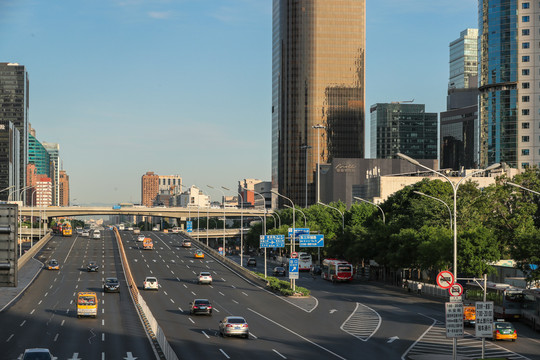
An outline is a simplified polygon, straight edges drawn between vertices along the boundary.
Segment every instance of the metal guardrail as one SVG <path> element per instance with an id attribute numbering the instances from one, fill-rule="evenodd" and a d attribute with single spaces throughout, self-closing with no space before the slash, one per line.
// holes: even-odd
<path id="1" fill-rule="evenodd" d="M 118 244 L 120 255 L 129 289 L 135 306 L 155 349 L 160 359 L 169 360 L 178 360 L 177 356 L 174 352 L 167 340 L 162 330 L 156 320 L 152 315 L 151 311 L 142 297 L 132 276 L 130 268 L 120 235 L 116 227 L 114 229 L 115 236 Z"/>
<path id="2" fill-rule="evenodd" d="M 24 254 L 18 259 L 18 269 L 20 270 L 29 260 L 35 256 L 52 237 L 52 233 L 49 231 L 46 235 L 35 244 Z"/>

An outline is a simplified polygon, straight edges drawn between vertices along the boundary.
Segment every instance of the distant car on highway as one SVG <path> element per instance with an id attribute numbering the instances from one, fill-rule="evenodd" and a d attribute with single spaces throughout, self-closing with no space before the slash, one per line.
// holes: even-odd
<path id="1" fill-rule="evenodd" d="M 146 277 L 143 283 L 143 286 L 144 290 L 158 290 L 159 288 L 159 286 L 158 281 L 156 277 Z"/>
<path id="2" fill-rule="evenodd" d="M 50 352 L 48 349 L 42 348 L 33 348 L 31 349 L 26 349 L 22 357 L 22 360 L 51 360 L 56 359 Z"/>
<path id="3" fill-rule="evenodd" d="M 158 227 L 154 227 L 153 226 L 152 231 L 159 231 L 159 228 Z"/>
<path id="4" fill-rule="evenodd" d="M 90 261 L 87 266 L 87 271 L 90 272 L 98 272 L 99 268 L 99 267 L 95 261 Z"/>
<path id="5" fill-rule="evenodd" d="M 131 226 L 126 229 L 129 231 L 133 231 L 133 226 L 132 228 Z"/>
<path id="6" fill-rule="evenodd" d="M 100 230 L 94 230 L 93 234 L 93 238 L 96 239 L 100 239 L 101 237 L 101 235 Z"/>
<path id="7" fill-rule="evenodd" d="M 59 265 L 57 260 L 53 259 L 52 259 L 48 262 L 47 267 L 47 269 L 50 270 L 59 270 Z"/>
<path id="8" fill-rule="evenodd" d="M 256 266 L 257 264 L 256 259 L 254 258 L 249 258 L 247 262 L 247 266 Z"/>
<path id="9" fill-rule="evenodd" d="M 191 241 L 187 240 L 183 240 L 182 245 L 182 247 L 189 248 L 192 246 Z"/>
<path id="10" fill-rule="evenodd" d="M 196 250 L 194 254 L 194 257 L 197 258 L 201 258 L 201 259 L 205 257 L 204 253 L 200 250 Z"/>
<path id="11" fill-rule="evenodd" d="M 228 336 L 239 335 L 248 338 L 249 336 L 249 327 L 247 321 L 243 317 L 237 316 L 228 316 L 219 322 L 219 331 L 222 336 Z"/>
<path id="12" fill-rule="evenodd" d="M 286 270 L 282 267 L 274 267 L 272 274 L 275 276 L 286 276 Z"/>
<path id="13" fill-rule="evenodd" d="M 144 234 L 140 234 L 139 236 L 138 234 L 137 241 L 141 242 L 144 241 L 145 237 L 145 236 Z"/>
<path id="14" fill-rule="evenodd" d="M 81 236 L 85 237 L 89 237 L 90 235 L 90 231 L 88 230 L 83 230 L 81 234 Z"/>
<path id="15" fill-rule="evenodd" d="M 212 284 L 212 277 L 210 273 L 211 272 L 200 272 L 199 276 L 198 277 L 198 284 Z"/>
<path id="16" fill-rule="evenodd" d="M 119 292 L 119 283 L 117 278 L 113 277 L 108 277 L 110 278 L 106 278 L 103 286 L 104 292 Z"/>
<path id="17" fill-rule="evenodd" d="M 212 306 L 208 299 L 196 299 L 192 302 L 190 302 L 190 314 L 203 314 L 212 315 Z"/>

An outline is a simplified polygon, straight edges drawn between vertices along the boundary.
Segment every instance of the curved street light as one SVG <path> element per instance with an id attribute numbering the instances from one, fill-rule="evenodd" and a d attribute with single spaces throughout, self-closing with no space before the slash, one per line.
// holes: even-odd
<path id="1" fill-rule="evenodd" d="M 281 194 L 274 190 L 271 190 L 270 192 L 287 200 L 292 203 L 293 215 L 293 226 L 292 231 L 291 248 L 291 252 L 292 254 L 295 250 L 295 207 L 293 201 L 289 198 Z M 295 279 L 291 279 L 292 284 L 293 292 L 295 292 Z"/>
<path id="2" fill-rule="evenodd" d="M 516 184 L 512 182 L 508 182 L 507 180 L 506 184 L 528 191 L 537 195 L 540 195 L 540 192 L 535 191 L 524 187 L 520 185 Z"/>
<path id="3" fill-rule="evenodd" d="M 381 207 L 373 202 L 371 202 L 362 198 L 358 197 L 353 197 L 354 199 L 362 201 L 370 204 L 375 206 L 381 211 L 383 220 L 383 224 L 385 224 L 385 216 L 384 212 Z"/>
<path id="4" fill-rule="evenodd" d="M 444 204 L 447 208 L 449 212 L 450 218 L 450 229 L 452 229 L 452 213 L 450 208 L 448 204 L 442 200 L 438 198 L 431 196 L 419 191 L 413 191 L 413 193 L 427 197 L 440 202 Z"/>
<path id="5" fill-rule="evenodd" d="M 305 213 L 301 210 L 299 209 L 295 209 L 298 211 L 303 215 L 304 219 L 304 227 L 307 227 L 307 222 Z M 284 204 L 284 207 L 289 208 L 291 208 L 291 206 L 287 205 Z"/>
<path id="6" fill-rule="evenodd" d="M 339 212 L 342 218 L 342 233 L 344 233 L 344 216 L 343 212 L 336 208 L 326 204 L 319 201 L 318 204 L 328 207 L 335 210 Z"/>

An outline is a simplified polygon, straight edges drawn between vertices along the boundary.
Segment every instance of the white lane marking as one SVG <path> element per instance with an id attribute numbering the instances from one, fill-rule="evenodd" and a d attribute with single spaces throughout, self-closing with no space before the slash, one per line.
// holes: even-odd
<path id="1" fill-rule="evenodd" d="M 59 334 L 57 333 L 54 338 L 54 342 L 56 342 L 58 338 Z"/>
<path id="2" fill-rule="evenodd" d="M 220 279 L 224 282 L 225 282 L 227 281 L 223 278 Z"/>
<path id="3" fill-rule="evenodd" d="M 154 271 L 150 270 L 150 273 L 153 274 L 153 272 Z"/>
<path id="4" fill-rule="evenodd" d="M 255 336 L 251 331 L 249 334 L 249 335 L 256 339 L 259 337 Z"/>
<path id="5" fill-rule="evenodd" d="M 226 296 L 221 292 L 218 293 L 221 294 L 222 296 Z"/>
<path id="6" fill-rule="evenodd" d="M 231 285 L 232 288 L 237 288 L 233 285 Z"/>
<path id="7" fill-rule="evenodd" d="M 7 340 L 5 341 L 8 342 L 9 342 L 14 335 L 15 334 L 11 334 Z"/>
<path id="8" fill-rule="evenodd" d="M 64 265 L 67 261 L 68 256 L 69 258 L 70 253 L 78 238 L 79 237 L 76 237 L 67 255 L 66 256 L 65 260 L 64 261 Z"/>
<path id="9" fill-rule="evenodd" d="M 190 269 L 189 265 L 186 265 L 187 268 Z"/>
<path id="10" fill-rule="evenodd" d="M 62 320 L 61 325 L 62 327 L 64 325 L 65 321 L 66 320 Z"/>
<path id="11" fill-rule="evenodd" d="M 194 324 L 195 323 L 191 318 L 187 318 Z"/>
<path id="12" fill-rule="evenodd" d="M 102 341 L 105 341 L 105 333 L 102 333 Z"/>
<path id="13" fill-rule="evenodd" d="M 202 331 L 202 332 L 207 338 L 211 338 L 204 332 L 206 331 Z"/>
<path id="14" fill-rule="evenodd" d="M 104 326 L 104 319 L 102 319 L 102 326 Z"/>
<path id="15" fill-rule="evenodd" d="M 105 354 L 106 353 L 102 352 L 102 360 L 105 360 Z"/>
<path id="16" fill-rule="evenodd" d="M 243 295 L 248 296 L 248 294 L 244 292 L 242 292 Z"/>
<path id="17" fill-rule="evenodd" d="M 75 289 L 78 289 L 78 283 L 75 287 Z"/>
<path id="18" fill-rule="evenodd" d="M 187 288 L 187 285 L 185 284 L 182 285 L 186 288 Z"/>
<path id="19" fill-rule="evenodd" d="M 213 308 L 213 310 L 219 313 L 220 312 L 217 308 Z"/>
<path id="20" fill-rule="evenodd" d="M 205 266 L 209 269 L 211 268 L 207 265 Z"/>
<path id="21" fill-rule="evenodd" d="M 299 334 L 288 328 L 269 318 L 249 308 L 248 309 L 248 310 L 256 314 L 270 322 L 286 330 L 309 343 L 319 348 L 340 359 L 345 360 L 347 360 L 345 358 L 320 345 L 310 340 Z"/>
<path id="22" fill-rule="evenodd" d="M 212 272 L 216 275 L 217 275 L 217 272 L 213 270 Z"/>
<path id="23" fill-rule="evenodd" d="M 239 304 L 239 302 L 233 299 L 232 301 L 237 304 Z"/>
<path id="24" fill-rule="evenodd" d="M 277 354 L 284 359 L 286 359 L 288 358 L 278 352 L 277 350 L 273 349 L 271 350 L 273 351 Z"/>
<path id="25" fill-rule="evenodd" d="M 177 281 L 179 281 L 181 280 L 177 277 L 176 276 Z"/>
<path id="26" fill-rule="evenodd" d="M 172 299 L 169 300 L 173 303 L 174 303 L 174 300 Z"/>
<path id="27" fill-rule="evenodd" d="M 24 320 L 20 325 L 21 327 L 25 324 L 26 320 Z"/>
<path id="28" fill-rule="evenodd" d="M 195 294 L 192 290 L 191 293 L 195 296 L 196 296 L 196 292 Z"/>
<path id="29" fill-rule="evenodd" d="M 45 298 L 48 294 L 48 293 L 47 291 L 44 295 Z"/>
<path id="30" fill-rule="evenodd" d="M 406 356 L 418 343 L 433 327 L 437 322 L 437 320 L 428 316 L 424 315 L 419 313 L 419 314 L 432 320 L 433 320 L 433 322 L 419 338 L 405 351 L 401 358 L 402 359 L 404 360 Z"/>
<path id="31" fill-rule="evenodd" d="M 213 288 L 213 286 L 211 284 L 207 285 L 211 288 Z"/>
<path id="32" fill-rule="evenodd" d="M 52 286 L 51 284 L 50 289 L 52 289 L 53 285 Z"/>
<path id="33" fill-rule="evenodd" d="M 166 265 L 167 268 L 169 268 L 169 265 Z"/>
<path id="34" fill-rule="evenodd" d="M 39 306 L 42 302 L 42 301 L 41 299 L 38 303 Z"/>
<path id="35" fill-rule="evenodd" d="M 104 308 L 102 308 L 102 314 L 104 314 Z"/>
<path id="36" fill-rule="evenodd" d="M 164 293 L 167 297 L 168 295 L 166 291 L 165 290 Z"/>
<path id="37" fill-rule="evenodd" d="M 34 309 L 29 313 L 32 314 L 35 312 L 35 309 Z"/>
<path id="38" fill-rule="evenodd" d="M 183 309 L 180 307 L 177 308 L 182 312 L 183 312 Z"/>
<path id="39" fill-rule="evenodd" d="M 227 359 L 231 359 L 230 358 L 224 351 L 225 350 L 219 349 L 219 350 Z"/>
<path id="40" fill-rule="evenodd" d="M 73 295 L 74 298 L 76 296 L 76 292 L 74 292 Z"/>
<path id="41" fill-rule="evenodd" d="M 378 312 L 366 305 L 357 302 L 355 309 L 343 323 L 340 328 L 343 331 L 365 342 L 366 342 L 377 332 L 381 325 L 382 319 Z"/>

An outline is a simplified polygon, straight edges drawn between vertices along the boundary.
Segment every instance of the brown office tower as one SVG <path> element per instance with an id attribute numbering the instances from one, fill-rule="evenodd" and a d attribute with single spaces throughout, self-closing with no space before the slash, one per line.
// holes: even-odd
<path id="1" fill-rule="evenodd" d="M 69 177 L 66 172 L 65 170 L 60 170 L 59 173 L 59 206 L 68 206 L 70 205 L 69 200 Z"/>
<path id="2" fill-rule="evenodd" d="M 365 39 L 365 0 L 273 0 L 272 112 L 272 188 L 301 206 L 312 204 L 319 198 L 317 187 L 317 162 L 326 163 L 335 158 L 364 158 L 364 147 Z"/>
<path id="3" fill-rule="evenodd" d="M 141 201 L 141 205 L 150 207 L 153 206 L 153 203 L 159 192 L 159 176 L 153 172 L 148 172 L 142 176 L 141 184 L 142 190 Z"/>

